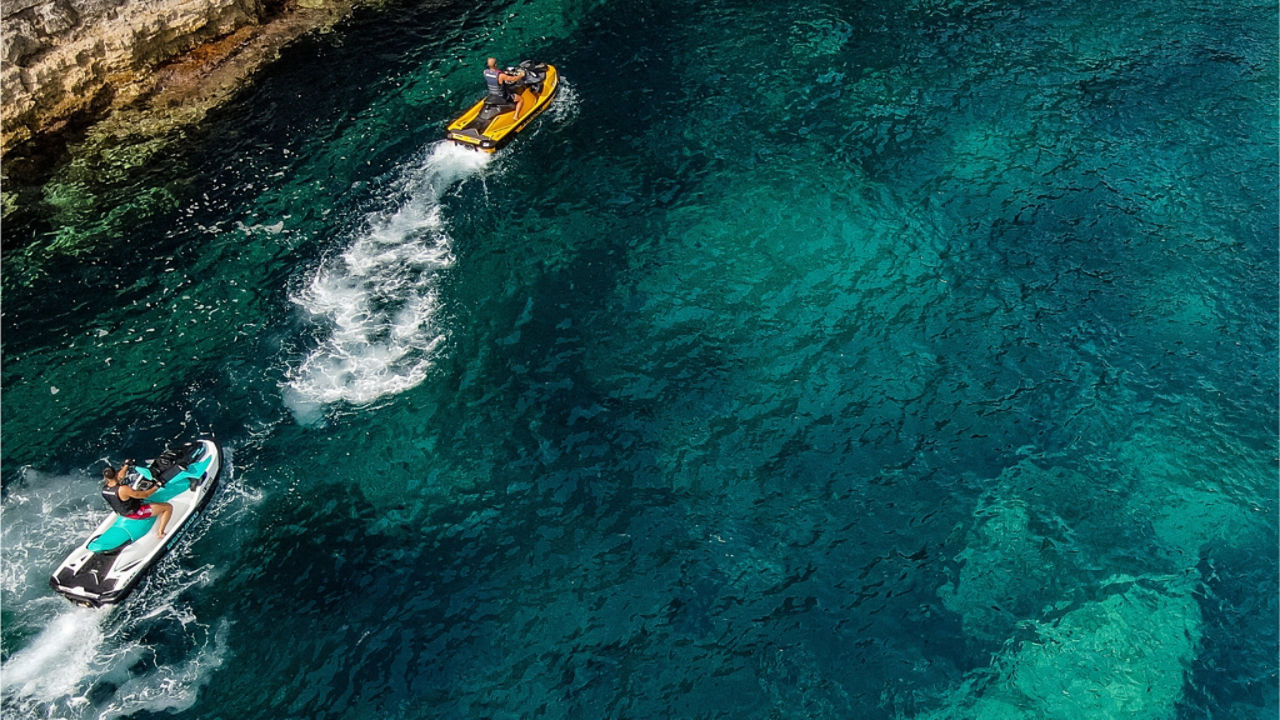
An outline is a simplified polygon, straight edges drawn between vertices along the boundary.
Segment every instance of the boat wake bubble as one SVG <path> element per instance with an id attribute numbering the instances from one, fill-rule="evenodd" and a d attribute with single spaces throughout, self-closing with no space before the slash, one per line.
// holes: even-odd
<path id="1" fill-rule="evenodd" d="M 113 609 L 74 608 L 55 618 L 33 642 L 4 663 L 3 698 L 0 702 L 0 716 L 7 718 L 55 718 L 104 720 L 129 716 L 142 711 L 180 711 L 193 707 L 201 690 L 224 661 L 229 623 L 223 619 L 212 629 L 184 624 L 184 630 L 195 643 L 178 663 L 158 662 L 159 649 L 135 640 L 121 640 L 122 631 L 117 628 L 119 617 Z"/>
<path id="2" fill-rule="evenodd" d="M 94 674 L 95 661 L 105 636 L 104 623 L 109 611 L 74 607 L 67 605 L 60 614 L 53 617 L 44 628 L 27 646 L 16 652 L 3 663 L 3 708 L 5 712 L 30 702 L 43 704 L 74 695 L 82 686 L 84 680 Z"/>
<path id="3" fill-rule="evenodd" d="M 400 178 L 398 194 L 403 198 L 393 211 L 371 215 L 361 235 L 338 256 L 322 262 L 309 281 L 290 299 L 328 330 L 319 343 L 297 366 L 288 370 L 284 401 L 299 422 L 310 425 L 320 420 L 325 407 L 341 402 L 359 406 L 411 388 L 423 381 L 445 336 L 436 319 L 440 305 L 438 283 L 441 271 L 453 263 L 452 243 L 440 213 L 440 199 L 454 184 L 483 170 L 492 156 L 442 141 L 429 147 L 419 161 Z"/>
<path id="4" fill-rule="evenodd" d="M 580 97 L 573 85 L 562 78 L 555 96 L 548 107 L 546 113 L 555 125 L 562 126 L 570 124 L 577 119 L 580 111 L 581 102 Z"/>

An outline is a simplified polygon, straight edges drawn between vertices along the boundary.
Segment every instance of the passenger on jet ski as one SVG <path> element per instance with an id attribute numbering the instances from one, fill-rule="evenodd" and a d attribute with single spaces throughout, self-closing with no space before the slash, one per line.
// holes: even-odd
<path id="1" fill-rule="evenodd" d="M 511 74 L 498 69 L 496 58 L 490 57 L 483 72 L 489 95 L 485 101 L 494 104 L 515 104 L 515 116 L 519 118 L 523 101 L 522 93 L 512 93 L 507 86 L 524 78 L 525 72 L 522 68 L 518 74 Z"/>
<path id="2" fill-rule="evenodd" d="M 172 505 L 164 502 L 145 503 L 141 502 L 156 492 L 160 486 L 154 486 L 147 490 L 138 490 L 124 483 L 129 471 L 133 468 L 132 461 L 126 461 L 118 471 L 109 466 L 103 469 L 104 484 L 101 492 L 110 507 L 118 514 L 126 518 L 135 519 L 157 518 L 156 538 L 165 538 L 164 532 L 173 510 Z"/>

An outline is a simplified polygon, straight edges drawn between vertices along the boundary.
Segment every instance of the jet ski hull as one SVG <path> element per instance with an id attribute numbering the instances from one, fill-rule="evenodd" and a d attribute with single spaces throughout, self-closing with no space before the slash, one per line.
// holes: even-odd
<path id="1" fill-rule="evenodd" d="M 147 500 L 168 503 L 174 508 L 163 538 L 156 538 L 154 530 L 155 518 L 131 519 L 110 512 L 89 537 L 78 546 L 54 572 L 50 580 L 51 588 L 78 604 L 95 607 L 119 603 L 125 599 L 152 566 L 162 557 L 208 502 L 217 484 L 223 463 L 222 449 L 215 440 L 200 439 L 183 447 L 175 466 L 160 474 L 165 484 Z M 153 461 L 147 464 L 157 467 Z"/>
<path id="2" fill-rule="evenodd" d="M 520 116 L 516 117 L 514 105 L 495 104 L 486 99 L 475 104 L 447 127 L 447 139 L 466 147 L 490 153 L 502 148 L 544 111 L 554 97 L 559 88 L 558 73 L 554 66 L 547 64 L 534 64 L 527 61 L 521 65 L 532 78 L 521 83 L 516 89 L 523 99 L 524 110 Z"/>

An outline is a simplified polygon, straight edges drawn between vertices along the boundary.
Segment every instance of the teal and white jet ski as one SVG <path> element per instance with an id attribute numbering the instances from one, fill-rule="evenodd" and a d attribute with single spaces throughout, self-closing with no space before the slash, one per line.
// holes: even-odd
<path id="1" fill-rule="evenodd" d="M 118 603 L 126 597 L 152 565 L 158 561 L 209 500 L 216 486 L 223 462 L 221 447 L 213 439 L 201 439 L 172 450 L 167 450 L 155 459 L 136 467 L 126 481 L 137 490 L 146 490 L 157 485 L 161 487 L 146 501 L 170 503 L 173 509 L 164 538 L 157 538 L 154 531 L 155 518 L 129 519 L 113 512 L 105 518 L 87 540 L 78 546 L 54 572 L 50 580 L 51 588 L 79 604 L 94 607 Z"/>

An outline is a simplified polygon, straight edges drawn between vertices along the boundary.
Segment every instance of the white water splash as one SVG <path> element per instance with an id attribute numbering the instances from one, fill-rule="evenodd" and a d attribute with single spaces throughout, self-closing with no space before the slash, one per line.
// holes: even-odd
<path id="1" fill-rule="evenodd" d="M 440 198 L 456 182 L 485 168 L 491 156 L 441 141 L 428 149 L 423 158 L 401 181 L 404 200 L 393 213 L 370 218 L 367 228 L 340 256 L 323 263 L 292 301 L 328 327 L 328 334 L 312 352 L 288 373 L 285 401 L 301 423 L 315 422 L 325 406 L 338 401 L 359 405 L 412 388 L 424 380 L 444 335 L 436 320 L 440 302 L 436 285 L 441 271 L 453 263 L 452 244 L 440 215 Z"/>
<path id="2" fill-rule="evenodd" d="M 75 694 L 82 687 L 84 679 L 91 676 L 105 635 L 104 623 L 111 611 L 77 608 L 66 604 L 61 614 L 54 617 L 31 643 L 14 654 L 4 665 L 0 677 L 4 698 L 28 698 L 47 701 Z"/>
<path id="3" fill-rule="evenodd" d="M 577 119 L 580 112 L 581 102 L 580 97 L 573 85 L 561 77 L 556 95 L 547 109 L 546 114 L 555 125 L 560 126 L 568 125 Z"/>
<path id="4" fill-rule="evenodd" d="M 122 640 L 123 628 L 134 625 L 114 610 L 73 608 L 53 620 L 32 644 L 15 654 L 3 667 L 3 704 L 0 716 L 7 718 L 64 718 L 68 720 L 107 720 L 131 716 L 141 711 L 180 711 L 193 707 L 201 691 L 225 660 L 228 622 L 223 619 L 212 632 L 195 622 L 188 612 L 167 604 L 162 610 L 148 614 L 152 621 L 179 621 L 195 644 L 180 663 L 158 663 L 156 650 L 137 640 Z M 90 692 L 96 687 L 110 688 L 109 693 Z"/>
<path id="5" fill-rule="evenodd" d="M 76 539 L 92 531 L 110 510 L 99 499 L 98 482 L 87 472 L 83 475 L 54 475 L 23 468 L 20 481 L 9 487 L 0 510 L 0 544 L 5 549 L 0 555 L 0 595 L 5 606 L 9 607 L 48 598 L 47 581 L 50 572 L 76 544 Z"/>
<path id="6" fill-rule="evenodd" d="M 214 671 L 223 665 L 225 659 L 226 637 L 229 625 L 226 621 L 221 621 L 215 630 L 212 639 L 198 649 L 196 653 L 180 664 L 169 666 L 161 665 L 145 675 L 131 677 L 120 685 L 110 701 L 98 710 L 98 720 L 130 716 L 141 711 L 183 711 L 195 705 L 199 691 L 210 679 Z"/>

